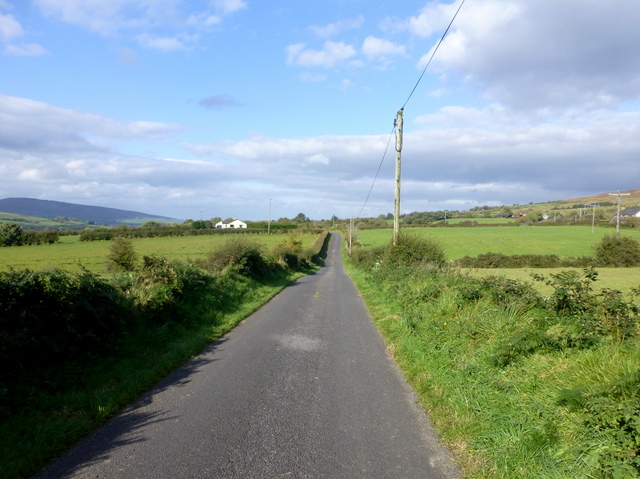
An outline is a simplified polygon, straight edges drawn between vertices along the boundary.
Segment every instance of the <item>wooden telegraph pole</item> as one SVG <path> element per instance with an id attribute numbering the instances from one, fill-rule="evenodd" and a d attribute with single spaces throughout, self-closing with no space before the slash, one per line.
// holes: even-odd
<path id="1" fill-rule="evenodd" d="M 397 113 L 396 124 L 397 128 L 396 143 L 396 157 L 395 180 L 395 200 L 394 221 L 393 244 L 395 247 L 398 243 L 399 237 L 400 203 L 401 177 L 401 156 L 403 137 L 403 107 Z"/>
<path id="2" fill-rule="evenodd" d="M 596 233 L 595 232 L 595 208 L 599 206 L 601 206 L 597 204 L 594 204 L 590 205 L 586 205 L 584 206 L 593 207 L 592 218 L 592 234 Z"/>
<path id="3" fill-rule="evenodd" d="M 619 192 L 614 194 L 609 192 L 609 196 L 617 196 L 617 206 L 616 233 L 616 237 L 619 237 L 620 218 L 620 214 L 621 196 L 628 196 L 631 194 L 629 193 L 619 193 Z"/>

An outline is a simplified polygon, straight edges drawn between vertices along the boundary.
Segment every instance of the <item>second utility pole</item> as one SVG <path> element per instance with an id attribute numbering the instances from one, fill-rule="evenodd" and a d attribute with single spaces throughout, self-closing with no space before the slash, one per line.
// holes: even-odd
<path id="1" fill-rule="evenodd" d="M 394 221 L 393 244 L 395 247 L 398 243 L 399 235 L 400 205 L 401 173 L 401 156 L 403 137 L 403 108 L 397 111 L 396 127 L 397 125 L 396 146 L 396 157 L 395 180 L 395 202 Z"/>

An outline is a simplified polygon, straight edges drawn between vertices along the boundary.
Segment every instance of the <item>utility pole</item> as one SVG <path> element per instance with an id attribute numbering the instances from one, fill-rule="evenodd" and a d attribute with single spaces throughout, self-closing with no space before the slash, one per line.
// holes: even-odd
<path id="1" fill-rule="evenodd" d="M 617 198 L 617 211 L 616 230 L 616 237 L 619 237 L 620 215 L 621 196 L 628 196 L 631 194 L 629 193 L 621 193 L 619 192 L 614 194 L 610 193 L 609 192 L 609 196 L 616 196 Z"/>
<path id="2" fill-rule="evenodd" d="M 593 207 L 592 218 L 592 234 L 596 233 L 595 232 L 595 208 L 599 206 L 601 206 L 596 204 L 591 205 L 587 205 L 585 204 L 586 207 Z"/>
<path id="3" fill-rule="evenodd" d="M 271 205 L 272 199 L 269 199 L 269 207 L 268 224 L 268 235 L 270 235 L 271 216 Z"/>
<path id="4" fill-rule="evenodd" d="M 354 228 L 354 219 L 353 216 L 350 220 L 349 226 L 348 247 L 348 254 L 350 258 L 352 255 L 353 232 Z"/>
<path id="5" fill-rule="evenodd" d="M 395 124 L 397 128 L 396 143 L 396 157 L 395 180 L 395 200 L 394 221 L 393 244 L 395 247 L 398 243 L 399 237 L 400 203 L 401 177 L 401 156 L 403 137 L 403 107 L 397 113 Z"/>

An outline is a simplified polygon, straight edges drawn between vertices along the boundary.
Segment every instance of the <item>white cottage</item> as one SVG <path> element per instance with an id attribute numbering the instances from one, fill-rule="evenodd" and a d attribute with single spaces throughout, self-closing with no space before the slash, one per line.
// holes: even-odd
<path id="1" fill-rule="evenodd" d="M 227 220 L 218 222 L 215 226 L 216 228 L 220 228 L 224 229 L 229 228 L 247 228 L 247 224 L 240 220 L 236 219 L 234 220 Z"/>
<path id="2" fill-rule="evenodd" d="M 640 218 L 640 208 L 628 208 L 621 211 L 620 212 L 620 216 L 625 217 L 636 217 Z"/>

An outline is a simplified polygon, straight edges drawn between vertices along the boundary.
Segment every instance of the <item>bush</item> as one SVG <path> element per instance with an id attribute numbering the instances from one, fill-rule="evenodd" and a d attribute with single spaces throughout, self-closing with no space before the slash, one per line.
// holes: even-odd
<path id="1" fill-rule="evenodd" d="M 594 261 L 589 257 L 567 258 L 560 259 L 557 255 L 507 255 L 495 253 L 479 254 L 476 258 L 466 256 L 455 261 L 455 263 L 458 267 L 467 268 L 521 268 L 525 267 L 540 268 L 571 267 L 576 267 L 583 268 L 592 265 Z"/>
<path id="2" fill-rule="evenodd" d="M 137 258 L 132 242 L 130 239 L 122 237 L 116 237 L 112 242 L 109 249 L 110 251 L 107 257 L 106 268 L 107 272 L 121 272 L 134 271 L 136 266 Z"/>
<path id="3" fill-rule="evenodd" d="M 0 246 L 19 246 L 23 244 L 23 233 L 22 228 L 20 225 L 13 223 L 4 223 L 0 225 Z"/>
<path id="4" fill-rule="evenodd" d="M 444 265 L 445 261 L 445 256 L 441 245 L 432 239 L 405 232 L 400 235 L 396 246 L 390 245 L 385 249 L 383 261 L 387 264 L 408 266 L 429 265 L 439 267 Z"/>
<path id="5" fill-rule="evenodd" d="M 54 364 L 86 354 L 99 352 L 120 336 L 126 315 L 125 300 L 114 287 L 87 272 L 75 274 L 58 270 L 34 272 L 29 270 L 0 273 L 0 359 L 6 372 L 28 371 L 35 368 Z"/>
<path id="6" fill-rule="evenodd" d="M 263 246 L 259 243 L 241 236 L 235 236 L 226 241 L 223 245 L 210 253 L 205 260 L 204 266 L 211 271 L 216 272 L 221 272 L 227 268 L 232 267 L 236 267 L 242 275 L 257 277 L 265 275 L 269 268 L 267 263 L 263 255 Z"/>
<path id="7" fill-rule="evenodd" d="M 636 240 L 630 237 L 624 236 L 606 235 L 594 247 L 596 261 L 599 266 L 608 267 L 628 267 L 640 265 L 640 243 Z"/>

